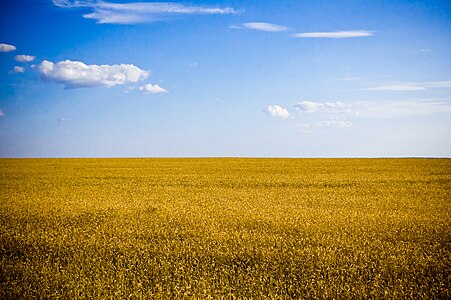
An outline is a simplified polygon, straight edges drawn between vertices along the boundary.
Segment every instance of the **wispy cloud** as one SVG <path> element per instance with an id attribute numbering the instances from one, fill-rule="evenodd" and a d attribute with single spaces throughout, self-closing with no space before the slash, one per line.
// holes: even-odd
<path id="1" fill-rule="evenodd" d="M 328 120 L 322 121 L 318 121 L 314 123 L 316 127 L 325 128 L 349 128 L 353 126 L 353 124 L 351 121 L 344 119 L 330 119 Z"/>
<path id="2" fill-rule="evenodd" d="M 363 30 L 352 30 L 350 31 L 344 31 L 322 32 L 312 32 L 296 33 L 292 35 L 293 37 L 300 38 L 327 38 L 338 39 L 349 38 L 364 37 L 373 36 L 373 31 Z"/>
<path id="3" fill-rule="evenodd" d="M 309 112 L 311 115 L 302 119 L 306 120 L 314 120 L 297 125 L 302 133 L 311 133 L 316 130 L 330 128 L 349 128 L 354 126 L 354 122 L 358 123 L 358 120 L 365 119 L 383 119 L 416 118 L 422 116 L 428 116 L 436 114 L 451 114 L 451 102 L 440 100 L 399 100 L 397 101 L 360 101 L 349 104 L 338 104 L 339 107 L 353 108 L 349 110 L 350 114 L 345 114 L 339 113 L 336 109 L 337 105 L 326 106 L 326 103 L 335 103 L 333 102 L 318 102 L 304 101 L 293 105 L 302 112 Z"/>
<path id="4" fill-rule="evenodd" d="M 161 87 L 157 84 L 151 84 L 149 83 L 139 87 L 139 91 L 149 94 L 167 93 L 169 91 Z"/>
<path id="5" fill-rule="evenodd" d="M 381 91 L 397 91 L 401 92 L 406 91 L 416 91 L 425 90 L 431 88 L 451 88 L 451 79 L 446 81 L 423 82 L 411 83 L 406 83 L 388 84 L 370 88 L 364 90 Z"/>
<path id="6" fill-rule="evenodd" d="M 436 114 L 437 113 L 451 113 L 451 103 L 445 101 L 427 100 L 408 100 L 404 101 L 388 101 L 366 102 L 361 102 L 356 105 L 359 113 L 358 116 L 365 118 L 387 118 L 416 116 Z"/>
<path id="7" fill-rule="evenodd" d="M 16 55 L 14 59 L 19 62 L 30 62 L 34 60 L 35 60 L 36 57 L 31 55 Z"/>
<path id="8" fill-rule="evenodd" d="M 300 125 L 300 132 L 309 133 L 318 128 L 348 128 L 353 126 L 351 121 L 347 120 L 347 116 L 354 116 L 358 114 L 356 108 L 352 105 L 340 101 L 330 102 L 301 101 L 293 104 L 296 109 L 302 113 L 307 113 L 313 115 L 307 118 L 308 119 L 315 118 L 320 120 L 308 123 L 304 123 Z"/>
<path id="9" fill-rule="evenodd" d="M 427 88 L 451 88 L 451 80 L 447 80 L 445 81 L 440 81 L 428 82 L 424 82 L 423 85 L 424 86 Z"/>
<path id="10" fill-rule="evenodd" d="M 5 114 L 0 108 L 0 117 L 6 116 L 5 115 Z"/>
<path id="11" fill-rule="evenodd" d="M 333 117 L 326 120 L 322 120 L 308 123 L 303 123 L 298 125 L 299 130 L 303 133 L 311 133 L 316 130 L 321 129 L 330 129 L 335 128 L 340 129 L 349 128 L 353 126 L 353 123 L 345 118 L 341 118 Z"/>
<path id="12" fill-rule="evenodd" d="M 426 88 L 422 86 L 417 85 L 403 84 L 399 84 L 397 85 L 385 85 L 367 89 L 367 90 L 380 91 L 414 91 L 425 90 Z"/>
<path id="13" fill-rule="evenodd" d="M 244 28 L 268 32 L 280 32 L 288 30 L 288 27 L 283 26 L 269 23 L 261 22 L 251 22 L 247 23 L 243 23 L 241 26 L 231 26 L 231 28 L 239 29 Z"/>
<path id="14" fill-rule="evenodd" d="M 278 105 L 271 105 L 267 107 L 266 112 L 271 116 L 277 118 L 287 119 L 290 115 L 287 109 L 282 107 Z"/>
<path id="15" fill-rule="evenodd" d="M 320 102 L 306 101 L 303 101 L 292 104 L 298 111 L 308 113 L 321 112 L 325 113 L 342 114 L 349 114 L 351 115 L 356 113 L 354 108 L 350 105 L 344 103 L 340 101 L 332 102 Z"/>
<path id="16" fill-rule="evenodd" d="M 81 88 L 86 87 L 109 86 L 107 87 L 133 82 L 137 82 L 147 78 L 149 73 L 131 64 L 109 65 L 87 65 L 82 62 L 66 60 L 55 63 L 45 60 L 39 65 L 39 71 L 46 80 L 62 84 L 67 88 Z"/>
<path id="17" fill-rule="evenodd" d="M 399 100 L 397 101 L 356 101 L 351 104 L 345 103 L 339 101 L 335 102 L 322 102 L 304 101 L 292 104 L 299 111 L 304 113 L 324 115 L 325 114 L 334 119 L 342 120 L 345 116 L 349 117 L 370 118 L 380 118 L 413 116 L 426 115 L 437 113 L 451 113 L 451 102 L 440 100 Z"/>
<path id="18" fill-rule="evenodd" d="M 156 21 L 164 16 L 179 15 L 193 15 L 234 14 L 237 12 L 232 8 L 228 7 L 200 6 L 183 4 L 171 2 L 142 2 L 120 3 L 115 3 L 103 1 L 81 1 L 59 0 L 53 0 L 54 5 L 66 8 L 87 8 L 93 11 L 83 15 L 84 18 L 96 20 L 99 24 L 132 24 Z"/>
<path id="19" fill-rule="evenodd" d="M 10 52 L 16 50 L 16 47 L 12 45 L 8 44 L 1 43 L 0 46 L 0 52 Z"/>
<path id="20" fill-rule="evenodd" d="M 303 102 L 294 103 L 293 106 L 298 110 L 304 112 L 308 112 L 310 113 L 318 111 L 324 107 L 324 105 L 325 104 L 311 101 L 301 101 Z"/>

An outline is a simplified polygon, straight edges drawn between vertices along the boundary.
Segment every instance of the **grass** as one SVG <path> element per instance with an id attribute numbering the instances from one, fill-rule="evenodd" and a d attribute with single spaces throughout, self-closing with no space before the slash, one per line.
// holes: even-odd
<path id="1" fill-rule="evenodd" d="M 386 299 L 451 299 L 451 159 L 220 159 L 0 159 L 0 299 L 34 298 L 57 299 L 177 299 L 184 298 L 225 299 L 377 298 Z"/>

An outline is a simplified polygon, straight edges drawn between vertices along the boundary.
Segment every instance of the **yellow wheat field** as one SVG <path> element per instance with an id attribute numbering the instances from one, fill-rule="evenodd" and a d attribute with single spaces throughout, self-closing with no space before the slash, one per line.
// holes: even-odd
<path id="1" fill-rule="evenodd" d="M 1 159 L 0 167 L 0 299 L 7 299 L 269 299 L 353 298 L 402 299 L 451 299 L 451 159 L 210 159 Z"/>

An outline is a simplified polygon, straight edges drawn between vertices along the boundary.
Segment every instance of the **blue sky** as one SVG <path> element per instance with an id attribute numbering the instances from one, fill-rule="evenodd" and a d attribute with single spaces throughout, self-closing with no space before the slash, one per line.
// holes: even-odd
<path id="1" fill-rule="evenodd" d="M 264 157 L 312 157 L 451 156 L 451 3 L 447 1 L 313 1 L 294 0 L 274 1 L 181 1 L 167 2 L 36 0 L 1 1 L 0 13 L 0 157 L 142 157 L 241 156 Z"/>

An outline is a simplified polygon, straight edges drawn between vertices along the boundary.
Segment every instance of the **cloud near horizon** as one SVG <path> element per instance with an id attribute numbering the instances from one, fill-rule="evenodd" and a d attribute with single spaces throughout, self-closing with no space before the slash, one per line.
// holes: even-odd
<path id="1" fill-rule="evenodd" d="M 146 79 L 149 75 L 149 72 L 143 70 L 131 64 L 109 65 L 87 65 L 82 62 L 66 60 L 55 63 L 45 60 L 39 65 L 39 71 L 44 79 L 64 85 L 65 88 L 80 88 L 105 86 L 110 87 L 127 83 L 136 82 Z"/>
<path id="2" fill-rule="evenodd" d="M 16 47 L 12 45 L 8 44 L 1 43 L 0 46 L 0 52 L 8 52 L 15 51 L 16 49 Z"/>
<path id="3" fill-rule="evenodd" d="M 373 31 L 363 30 L 351 30 L 349 31 L 344 31 L 322 32 L 310 32 L 298 33 L 292 34 L 293 37 L 300 38 L 325 38 L 338 39 L 349 38 L 364 37 L 373 36 Z"/>
<path id="4" fill-rule="evenodd" d="M 179 15 L 196 15 L 233 14 L 237 13 L 233 8 L 227 7 L 204 6 L 188 5 L 171 2 L 142 2 L 116 3 L 104 1 L 81 1 L 59 0 L 53 0 L 53 4 L 59 7 L 66 8 L 89 8 L 93 12 L 82 15 L 84 18 L 93 19 L 100 24 L 135 24 L 156 21 L 164 16 Z"/>
<path id="5" fill-rule="evenodd" d="M 278 105 L 271 105 L 267 107 L 266 112 L 271 116 L 277 118 L 287 119 L 290 115 L 287 109 L 282 107 Z"/>

